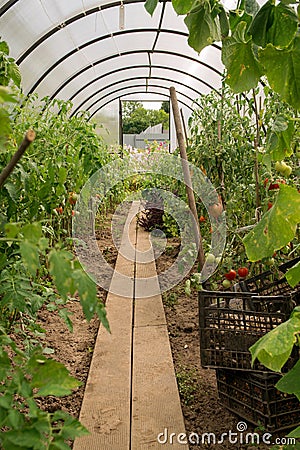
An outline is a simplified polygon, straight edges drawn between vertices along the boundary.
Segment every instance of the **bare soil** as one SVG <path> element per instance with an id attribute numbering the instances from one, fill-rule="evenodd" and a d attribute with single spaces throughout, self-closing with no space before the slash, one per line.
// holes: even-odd
<path id="1" fill-rule="evenodd" d="M 203 433 L 214 433 L 218 441 L 221 437 L 222 433 L 237 432 L 237 425 L 242 419 L 227 410 L 219 401 L 215 371 L 202 368 L 200 362 L 197 292 L 188 297 L 184 290 L 184 279 L 182 283 L 163 295 L 163 298 L 175 368 L 178 382 L 187 434 L 196 433 L 202 438 Z M 39 314 L 39 322 L 47 330 L 44 344 L 54 350 L 53 357 L 63 363 L 69 369 L 70 373 L 81 381 L 82 385 L 70 396 L 58 399 L 50 397 L 43 402 L 43 408 L 51 412 L 61 408 L 76 417 L 79 415 L 95 341 L 99 325 L 99 321 L 95 317 L 89 324 L 84 318 L 79 301 L 73 298 L 67 305 L 72 314 L 72 318 L 74 329 L 73 333 L 69 332 L 65 324 L 56 314 L 45 309 Z M 204 449 L 225 450 L 239 449 L 248 450 L 255 448 L 262 450 L 271 449 L 272 445 L 259 444 L 254 446 L 249 444 L 234 443 L 225 438 L 224 442 L 214 444 L 211 435 L 209 444 L 208 437 L 198 445 L 190 445 L 190 449 Z M 102 224 L 97 233 L 98 243 L 110 264 L 114 264 L 117 255 L 117 251 L 111 239 L 110 226 L 110 217 Z M 167 249 L 157 262 L 158 273 L 163 271 L 172 264 L 178 253 L 178 240 L 169 238 Z M 105 303 L 106 293 L 99 288 L 99 295 Z M 255 427 L 248 423 L 248 432 L 254 431 Z"/>

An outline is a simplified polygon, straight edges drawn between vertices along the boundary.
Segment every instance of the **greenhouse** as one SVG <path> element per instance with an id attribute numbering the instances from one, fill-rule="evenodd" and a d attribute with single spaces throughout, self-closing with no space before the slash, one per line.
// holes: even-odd
<path id="1" fill-rule="evenodd" d="M 300 320 L 300 257 L 299 234 L 300 210 L 300 49 L 300 0 L 114 0 L 0 0 L 0 378 L 1 450 L 35 449 L 116 450 L 181 449 L 297 449 L 300 445 L 300 371 L 299 352 Z"/>

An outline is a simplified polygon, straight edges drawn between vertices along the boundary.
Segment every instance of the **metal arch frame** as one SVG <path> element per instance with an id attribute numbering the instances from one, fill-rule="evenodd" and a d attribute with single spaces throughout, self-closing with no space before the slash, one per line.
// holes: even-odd
<path id="1" fill-rule="evenodd" d="M 95 62 L 93 65 L 86 66 L 70 77 L 54 92 L 50 98 L 52 99 L 63 89 L 72 81 L 87 70 L 97 65 L 110 60 L 118 57 L 125 56 L 133 54 L 140 54 L 144 53 L 150 55 L 151 53 L 148 49 L 143 50 L 129 51 L 118 54 L 111 55 Z M 178 55 L 177 53 L 169 51 L 156 50 L 156 51 L 151 54 L 163 54 L 171 55 L 182 58 L 191 60 L 197 63 L 205 66 L 211 69 L 208 65 L 189 56 L 185 55 Z M 217 69 L 213 69 L 218 75 L 223 76 Z M 33 93 L 32 89 L 29 93 Z"/>
<path id="2" fill-rule="evenodd" d="M 78 20 L 83 17 L 87 15 L 93 14 L 93 13 L 103 9 L 107 9 L 110 7 L 120 6 L 120 0 L 116 1 L 105 4 L 104 5 L 92 8 L 75 16 L 73 16 L 73 18 L 67 20 L 73 21 Z M 0 9 L 0 17 L 4 15 L 8 10 L 16 4 L 20 0 L 8 0 Z M 143 1 L 144 0 L 123 0 L 123 4 L 139 3 Z M 160 3 L 165 3 L 170 1 L 172 0 L 159 0 Z"/>
<path id="3" fill-rule="evenodd" d="M 114 1 L 116 2 L 107 3 L 107 4 L 89 9 L 74 16 L 66 20 L 60 24 L 56 26 L 43 35 L 28 48 L 16 61 L 18 65 L 22 63 L 37 47 L 57 32 L 69 25 L 85 17 L 99 12 L 100 11 L 120 6 L 121 2 Z M 161 28 L 165 7 L 166 4 L 172 0 L 159 0 L 159 2 L 163 4 L 163 7 L 159 24 L 155 30 L 157 34 L 156 38 L 153 45 L 154 49 L 161 29 Z M 9 0 L 0 10 L 0 17 L 6 13 L 12 6 L 20 0 Z M 142 3 L 144 0 L 123 0 L 123 4 L 127 4 Z M 221 50 L 220 46 L 216 44 L 212 44 L 216 49 Z M 117 33 L 113 33 L 114 37 Z M 188 33 L 185 34 L 188 36 Z M 7 7 L 5 6 L 10 5 Z"/>
<path id="4" fill-rule="evenodd" d="M 152 50 L 147 49 L 117 53 L 108 56 L 100 60 L 94 62 L 83 68 L 75 74 L 70 77 L 64 82 L 67 84 L 82 73 L 90 68 L 114 58 L 117 57 L 135 53 L 146 52 L 149 54 L 162 53 L 172 54 L 173 56 L 182 57 L 189 59 L 199 64 L 216 73 L 220 76 L 222 76 L 221 72 L 203 61 L 200 61 L 188 55 L 184 55 L 169 51 L 163 50 L 156 50 L 152 48 Z M 110 34 L 108 35 L 104 35 L 83 44 L 70 52 L 59 59 L 43 73 L 30 89 L 28 93 L 32 94 L 35 90 L 46 77 L 63 62 L 68 58 L 83 48 L 87 47 L 101 41 L 112 38 Z M 151 33 L 155 33 L 157 29 L 147 28 L 148 29 L 134 30 L 125 30 L 119 31 L 113 35 L 118 36 L 126 34 L 141 33 L 149 32 Z M 162 29 L 160 32 L 168 33 L 186 37 L 186 34 L 177 30 L 172 30 Z M 65 85 L 63 84 L 60 88 L 56 90 L 53 96 L 56 96 Z M 151 62 L 150 67 L 151 69 Z"/>
<path id="5" fill-rule="evenodd" d="M 146 91 L 148 92 L 140 91 L 135 91 L 127 94 L 123 94 L 126 96 L 129 95 L 142 94 L 140 93 L 144 94 L 146 93 L 159 95 L 164 97 L 170 99 L 170 96 L 166 94 L 152 91 Z M 100 110 L 110 103 L 116 100 L 120 100 L 122 99 L 122 95 L 118 96 L 117 96 L 110 100 L 106 102 L 92 114 L 93 115 L 89 117 L 89 121 L 92 116 L 93 116 Z M 179 100 L 178 99 L 179 102 L 189 109 L 192 110 L 192 109 L 190 106 L 183 102 Z M 132 86 L 132 88 L 135 88 L 137 86 Z"/>
<path id="6" fill-rule="evenodd" d="M 153 65 L 148 65 L 143 64 L 139 65 L 135 65 L 122 67 L 119 67 L 109 72 L 107 72 L 99 76 L 92 80 L 91 80 L 75 92 L 69 99 L 71 101 L 79 94 L 85 89 L 100 80 L 106 77 L 114 74 L 118 72 L 140 68 L 158 69 L 162 69 L 176 72 L 189 77 L 193 78 L 200 83 L 215 91 L 219 95 L 221 96 L 221 93 L 215 88 L 205 81 L 199 78 L 192 74 L 183 71 L 175 67 L 171 67 L 163 66 L 155 64 Z"/>
<path id="7" fill-rule="evenodd" d="M 88 120 L 90 120 L 103 108 L 112 102 L 116 100 L 121 100 L 122 98 L 122 94 L 121 96 L 117 96 L 113 98 L 106 102 L 92 113 L 89 117 Z M 170 99 L 170 96 L 166 94 L 160 93 L 153 91 L 148 91 L 149 94 L 154 94 L 163 96 L 166 98 Z M 185 106 L 185 107 L 193 112 L 194 110 L 193 108 L 181 100 L 177 99 L 180 104 Z M 140 94 L 144 94 L 146 92 L 142 91 L 138 90 L 138 91 L 131 92 L 127 94 L 124 94 L 125 96 L 130 95 Z"/>
<path id="8" fill-rule="evenodd" d="M 98 103 L 110 95 L 114 94 L 118 92 L 123 91 L 126 89 L 142 88 L 146 89 L 148 87 L 147 86 L 143 84 L 144 85 L 135 85 L 131 87 L 125 87 L 119 88 L 111 92 L 104 95 L 88 107 L 86 111 L 88 111 L 92 108 Z M 187 95 L 179 91 L 177 91 L 178 94 L 184 97 L 185 97 L 193 103 L 198 105 L 201 109 L 201 106 L 195 101 Z M 169 90 L 169 88 L 164 86 L 158 85 L 151 85 L 151 88 L 157 88 L 167 90 Z M 149 91 L 143 90 L 145 91 L 140 91 L 140 93 L 150 93 Z M 117 98 L 119 98 L 122 96 L 116 96 L 115 98 L 110 100 L 111 101 L 112 101 Z M 194 110 L 186 104 L 186 105 L 189 109 Z M 96 111 L 99 111 L 104 106 L 102 106 Z M 179 102 L 183 104 L 183 102 L 179 101 Z M 92 116 L 95 114 L 93 112 Z"/>
<path id="9" fill-rule="evenodd" d="M 77 107 L 71 115 L 72 116 L 87 102 L 93 98 L 95 96 L 105 90 L 111 88 L 109 87 L 117 86 L 118 84 L 132 80 L 132 78 L 125 78 L 127 79 L 122 79 L 110 84 L 103 87 L 98 90 L 92 94 L 87 98 L 79 105 Z M 158 80 L 172 82 L 179 85 L 183 86 L 188 89 L 192 90 L 201 97 L 201 92 L 179 81 L 173 80 L 169 78 L 161 77 L 151 77 L 151 79 L 146 78 L 148 77 L 142 76 L 138 76 L 140 77 L 135 77 L 134 80 L 145 80 L 146 82 L 146 89 L 147 87 L 147 81 L 150 80 Z"/>

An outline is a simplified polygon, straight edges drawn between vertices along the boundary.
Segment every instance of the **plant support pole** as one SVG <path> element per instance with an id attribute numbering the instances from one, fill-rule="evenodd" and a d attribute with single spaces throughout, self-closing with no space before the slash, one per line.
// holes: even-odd
<path id="1" fill-rule="evenodd" d="M 35 132 L 32 130 L 28 130 L 25 135 L 25 136 L 18 149 L 13 156 L 10 161 L 7 165 L 2 171 L 0 175 L 0 187 L 1 189 L 3 185 L 7 179 L 14 169 L 18 162 L 21 158 L 26 150 L 33 141 L 34 141 L 35 137 Z"/>
<path id="2" fill-rule="evenodd" d="M 180 117 L 180 113 L 177 98 L 176 91 L 174 87 L 170 87 L 170 94 L 173 112 L 176 131 L 177 139 L 180 151 L 182 165 L 184 177 L 188 199 L 190 209 L 195 219 L 194 228 L 195 235 L 199 238 L 199 246 L 198 259 L 200 268 L 200 272 L 204 266 L 205 260 L 203 246 L 202 242 L 202 238 L 199 225 L 195 199 L 194 194 L 192 187 L 192 183 L 191 176 L 188 163 L 185 140 Z"/>

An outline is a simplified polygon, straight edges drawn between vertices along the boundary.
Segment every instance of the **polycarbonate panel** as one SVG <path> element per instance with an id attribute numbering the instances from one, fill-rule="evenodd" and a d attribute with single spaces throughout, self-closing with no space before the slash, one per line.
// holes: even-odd
<path id="1" fill-rule="evenodd" d="M 130 88 L 128 87 L 122 88 L 111 93 L 104 98 L 99 99 L 98 103 L 95 103 L 89 110 L 92 115 L 94 114 L 104 106 L 109 103 L 109 102 L 118 98 L 122 98 L 123 99 L 125 95 L 136 93 L 141 93 L 142 96 L 146 91 L 146 87 L 137 85 Z M 188 107 L 192 112 L 193 106 L 193 102 L 185 97 L 178 89 L 177 94 L 179 104 Z M 157 94 L 164 95 L 169 99 L 169 89 L 164 87 L 152 87 L 148 91 L 149 93 L 153 93 Z"/>
<path id="2" fill-rule="evenodd" d="M 160 2 L 152 17 L 145 11 L 144 1 L 132 0 L 124 0 L 124 8 L 121 10 L 121 2 L 102 0 L 19 0 L 0 17 L 1 38 L 8 42 L 13 57 L 20 60 L 20 68 L 22 75 L 22 86 L 25 93 L 35 90 L 41 96 L 56 96 L 66 100 L 71 98 L 74 103 L 73 111 L 80 107 L 90 107 L 94 101 L 98 106 L 123 95 L 126 87 L 131 91 L 145 92 L 147 83 L 149 91 L 169 95 L 168 88 L 172 84 L 178 88 L 178 96 L 187 108 L 191 107 L 193 100 L 213 88 L 220 88 L 223 70 L 219 50 L 212 46 L 203 50 L 200 56 L 187 45 L 187 30 L 182 16 L 176 16 L 170 1 Z M 0 0 L 0 5 L 4 6 L 6 2 Z"/>
<path id="3" fill-rule="evenodd" d="M 141 78 L 146 79 L 149 72 L 149 70 L 142 67 L 138 67 L 132 68 L 124 69 L 120 75 L 120 72 L 114 73 L 98 80 L 93 83 L 85 89 L 80 91 L 77 96 L 73 99 L 74 108 L 75 110 L 79 105 L 82 109 L 84 103 L 88 102 L 90 97 L 102 90 L 111 89 L 121 81 L 125 79 L 132 80 L 136 78 L 141 79 Z"/>
<path id="4" fill-rule="evenodd" d="M 86 84 L 92 81 L 97 79 L 98 77 L 102 77 L 114 70 L 119 69 L 125 68 L 134 64 L 136 66 L 149 64 L 147 53 L 135 53 L 128 55 L 116 56 L 115 58 L 111 59 L 93 67 L 91 67 L 73 80 L 69 83 L 58 93 L 61 98 L 69 98 L 73 99 L 74 94 L 79 91 L 84 91 Z M 122 70 L 120 70 L 119 74 L 120 80 L 122 77 Z"/>
<path id="5" fill-rule="evenodd" d="M 100 99 L 101 100 L 106 98 L 114 92 L 119 92 L 119 93 L 123 90 L 127 88 L 134 87 L 138 84 L 142 87 L 145 87 L 145 91 L 146 89 L 146 80 L 145 78 L 139 79 L 133 79 L 127 78 L 129 79 L 122 80 L 116 85 L 115 86 L 101 89 L 99 92 L 95 92 L 95 95 L 88 100 L 84 105 L 84 109 L 91 109 L 93 106 L 93 104 L 98 103 Z"/>
<path id="6" fill-rule="evenodd" d="M 119 100 L 115 100 L 108 105 L 100 111 L 94 116 L 93 121 L 97 123 L 96 132 L 101 136 L 102 136 L 107 144 L 116 147 L 118 146 L 120 141 L 119 136 Z"/>

